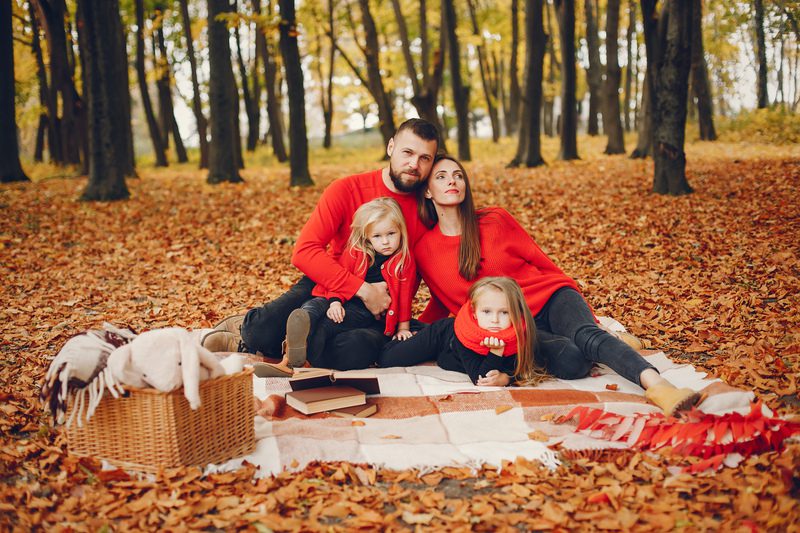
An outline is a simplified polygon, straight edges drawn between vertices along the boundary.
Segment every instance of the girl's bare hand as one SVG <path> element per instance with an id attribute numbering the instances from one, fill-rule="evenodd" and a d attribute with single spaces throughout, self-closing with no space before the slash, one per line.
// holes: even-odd
<path id="1" fill-rule="evenodd" d="M 408 339 L 412 337 L 413 335 L 411 331 L 407 330 L 398 330 L 396 334 L 392 338 L 395 339 L 403 341 Z"/>
<path id="2" fill-rule="evenodd" d="M 479 386 L 498 386 L 502 387 L 507 386 L 510 382 L 510 377 L 506 374 L 497 370 L 492 370 L 487 372 L 486 376 L 480 376 L 476 383 Z"/>
<path id="3" fill-rule="evenodd" d="M 345 315 L 345 311 L 341 303 L 337 302 L 332 302 L 329 307 L 326 314 L 328 318 L 337 323 L 341 323 L 344 319 Z"/>

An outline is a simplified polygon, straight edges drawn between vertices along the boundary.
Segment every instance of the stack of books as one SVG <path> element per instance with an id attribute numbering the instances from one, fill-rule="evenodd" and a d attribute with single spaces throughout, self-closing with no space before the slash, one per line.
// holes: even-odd
<path id="1" fill-rule="evenodd" d="M 323 412 L 328 412 L 334 415 L 345 417 L 368 417 L 377 411 L 376 404 L 367 400 L 366 395 L 371 394 L 379 394 L 380 390 L 377 377 L 372 375 L 336 372 L 332 370 L 322 369 L 310 369 L 297 372 L 289 381 L 292 391 L 286 394 L 286 403 L 301 413 L 308 415 Z"/>

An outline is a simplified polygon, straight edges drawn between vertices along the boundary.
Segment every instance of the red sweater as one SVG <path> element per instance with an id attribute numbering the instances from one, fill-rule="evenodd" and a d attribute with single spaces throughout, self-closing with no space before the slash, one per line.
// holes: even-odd
<path id="1" fill-rule="evenodd" d="M 391 336 L 396 334 L 398 322 L 410 321 L 412 300 L 417 286 L 416 279 L 416 270 L 413 259 L 409 256 L 398 276 L 396 270 L 401 255 L 396 253 L 384 262 L 381 266 L 381 274 L 386 281 L 390 296 L 391 302 L 386 314 L 385 327 L 385 335 Z M 339 260 L 339 264 L 358 277 L 363 282 L 368 268 L 366 261 L 361 267 L 363 253 L 352 249 L 342 254 Z M 352 298 L 341 292 L 327 290 L 322 284 L 317 284 L 312 291 L 313 296 L 320 296 L 328 299 L 339 298 L 344 302 Z"/>
<path id="2" fill-rule="evenodd" d="M 467 299 L 470 286 L 480 278 L 492 276 L 503 276 L 515 279 L 521 288 L 531 312 L 535 317 L 555 291 L 563 287 L 571 287 L 578 290 L 577 284 L 560 270 L 544 253 L 530 236 L 508 212 L 501 208 L 493 207 L 480 210 L 479 229 L 481 248 L 481 261 L 477 278 L 471 281 L 465 279 L 458 273 L 458 254 L 461 236 L 444 236 L 437 225 L 423 236 L 413 251 L 417 268 L 428 286 L 432 296 L 431 303 L 419 319 L 424 322 L 432 322 L 451 314 L 455 315 Z"/>
<path id="3" fill-rule="evenodd" d="M 397 194 L 388 189 L 382 179 L 382 169 L 335 180 L 324 191 L 315 209 L 301 231 L 295 246 L 292 258 L 292 264 L 314 281 L 329 290 L 344 295 L 347 299 L 352 298 L 361 286 L 364 280 L 348 270 L 337 262 L 345 247 L 351 231 L 350 227 L 355 210 L 365 203 L 379 197 L 391 197 L 399 203 L 404 216 L 408 231 L 410 250 L 414 247 L 421 236 L 427 229 L 419 220 L 414 194 Z"/>

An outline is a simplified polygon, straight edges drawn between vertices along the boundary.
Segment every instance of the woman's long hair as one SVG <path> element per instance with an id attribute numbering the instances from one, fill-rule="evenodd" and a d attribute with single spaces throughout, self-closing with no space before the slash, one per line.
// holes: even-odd
<path id="1" fill-rule="evenodd" d="M 408 233 L 402 211 L 396 200 L 388 197 L 380 197 L 361 205 L 355 212 L 351 226 L 351 233 L 347 245 L 347 251 L 355 249 L 363 254 L 361 264 L 357 267 L 360 269 L 371 266 L 375 260 L 375 251 L 369 240 L 369 234 L 373 226 L 380 221 L 388 220 L 397 226 L 401 236 L 399 249 L 392 255 L 401 254 L 395 269 L 395 276 L 400 278 L 403 267 L 408 261 L 410 255 L 408 243 Z"/>
<path id="2" fill-rule="evenodd" d="M 480 239 L 478 225 L 479 214 L 475 210 L 468 174 L 461 163 L 451 155 L 439 155 L 435 158 L 432 170 L 439 161 L 446 160 L 454 162 L 461 171 L 465 185 L 465 197 L 458 209 L 458 217 L 462 229 L 458 261 L 458 269 L 461 276 L 467 280 L 472 280 L 477 277 L 481 259 Z M 424 197 L 426 187 L 422 187 L 418 194 L 418 212 L 421 220 L 428 228 L 433 228 L 438 223 L 438 216 L 432 200 Z M 433 179 L 433 171 L 428 179 Z"/>
<path id="3" fill-rule="evenodd" d="M 535 385 L 549 378 L 545 371 L 536 364 L 534 356 L 534 347 L 536 343 L 536 332 L 535 323 L 520 287 L 514 279 L 506 277 L 487 277 L 481 279 L 471 286 L 468 298 L 474 310 L 478 298 L 488 290 L 495 290 L 503 293 L 508 303 L 510 321 L 515 331 L 517 342 L 517 361 L 514 376 L 519 385 Z"/>

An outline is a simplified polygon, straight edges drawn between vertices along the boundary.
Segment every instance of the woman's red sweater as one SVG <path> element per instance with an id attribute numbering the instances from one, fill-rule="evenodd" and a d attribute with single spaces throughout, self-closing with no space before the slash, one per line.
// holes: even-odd
<path id="1" fill-rule="evenodd" d="M 401 270 L 397 273 L 397 266 L 400 260 L 400 254 L 396 253 L 384 262 L 381 266 L 381 274 L 386 281 L 391 300 L 385 319 L 385 335 L 391 336 L 396 333 L 398 323 L 410 321 L 412 300 L 417 287 L 417 276 L 414 262 L 409 254 Z M 357 277 L 363 282 L 367 272 L 367 262 L 361 260 L 366 256 L 363 252 L 352 249 L 343 253 L 339 259 L 339 264 Z M 345 302 L 352 298 L 342 291 L 329 290 L 321 284 L 317 284 L 312 291 L 312 295 L 329 299 L 338 298 Z"/>
<path id="2" fill-rule="evenodd" d="M 429 323 L 452 314 L 456 314 L 467 299 L 470 287 L 479 277 L 502 276 L 513 278 L 520 286 L 532 314 L 536 316 L 553 293 L 561 287 L 570 287 L 578 290 L 577 284 L 553 263 L 530 236 L 506 210 L 498 207 L 479 209 L 479 231 L 481 247 L 481 260 L 476 280 L 467 280 L 460 275 L 458 269 L 458 255 L 461 237 L 442 235 L 438 225 L 424 235 L 413 250 L 417 268 L 430 290 L 433 299 L 419 319 Z"/>

